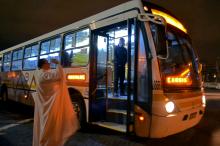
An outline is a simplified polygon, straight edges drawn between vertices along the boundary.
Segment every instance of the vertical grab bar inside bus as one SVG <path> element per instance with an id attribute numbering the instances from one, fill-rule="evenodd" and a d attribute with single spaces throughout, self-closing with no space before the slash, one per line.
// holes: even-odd
<path id="1" fill-rule="evenodd" d="M 128 19 L 127 21 L 128 29 L 128 51 L 127 55 L 128 65 L 127 82 L 128 86 L 127 84 L 127 117 L 126 128 L 126 132 L 129 136 L 130 131 L 129 126 L 130 128 L 131 119 L 130 114 L 131 116 L 131 27 L 132 19 Z"/>

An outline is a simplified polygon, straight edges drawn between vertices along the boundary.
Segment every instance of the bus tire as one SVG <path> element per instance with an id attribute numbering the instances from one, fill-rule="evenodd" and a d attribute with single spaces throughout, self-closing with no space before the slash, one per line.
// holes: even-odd
<path id="1" fill-rule="evenodd" d="M 6 84 L 3 84 L 1 87 L 1 91 L 0 89 L 1 93 L 0 91 L 1 100 L 6 102 L 8 99 L 8 90 Z"/>
<path id="2" fill-rule="evenodd" d="M 87 125 L 86 122 L 86 110 L 84 101 L 83 97 L 80 92 L 76 91 L 77 90 L 73 91 L 73 90 L 69 92 L 70 94 L 71 99 L 74 109 L 77 114 L 78 119 L 80 124 L 80 128 L 81 130 L 85 129 L 86 125 Z"/>

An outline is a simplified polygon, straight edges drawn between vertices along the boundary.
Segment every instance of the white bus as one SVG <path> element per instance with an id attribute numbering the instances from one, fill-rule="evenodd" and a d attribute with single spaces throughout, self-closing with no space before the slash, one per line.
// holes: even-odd
<path id="1" fill-rule="evenodd" d="M 37 67 L 38 58 L 45 58 L 49 60 L 55 58 L 61 61 L 65 72 L 69 92 L 79 114 L 79 118 L 82 125 L 89 123 L 137 136 L 144 137 L 159 138 L 174 134 L 185 130 L 197 124 L 202 118 L 205 108 L 205 97 L 201 87 L 201 81 L 198 57 L 193 48 L 188 34 L 186 28 L 173 16 L 165 10 L 154 5 L 140 0 L 133 0 L 117 6 L 92 16 L 56 30 L 7 49 L 0 52 L 1 66 L 1 94 L 2 98 L 16 101 L 29 105 L 34 105 L 32 96 L 35 96 L 35 81 L 34 72 Z M 117 97 L 113 94 L 114 88 L 114 48 L 122 36 L 126 40 L 127 62 L 125 72 L 125 95 Z"/>

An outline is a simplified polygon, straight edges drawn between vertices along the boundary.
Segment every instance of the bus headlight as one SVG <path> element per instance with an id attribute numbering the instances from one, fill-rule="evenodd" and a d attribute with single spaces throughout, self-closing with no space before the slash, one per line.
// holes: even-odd
<path id="1" fill-rule="evenodd" d="M 166 103 L 165 106 L 166 110 L 168 113 L 172 113 L 174 111 L 175 107 L 174 102 L 170 101 Z"/>
<path id="2" fill-rule="evenodd" d="M 204 94 L 202 97 L 202 103 L 205 108 L 206 105 L 206 98 Z"/>

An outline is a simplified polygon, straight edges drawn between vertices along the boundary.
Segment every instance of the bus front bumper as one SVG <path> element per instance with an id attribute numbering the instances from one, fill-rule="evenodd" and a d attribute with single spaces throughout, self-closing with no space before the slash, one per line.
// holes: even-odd
<path id="1" fill-rule="evenodd" d="M 189 110 L 176 113 L 177 114 L 171 114 L 167 116 L 162 116 L 152 115 L 152 119 L 150 133 L 150 137 L 153 138 L 160 138 L 175 134 L 181 132 L 198 124 L 202 117 L 204 113 L 205 109 L 206 108 L 202 106 L 194 109 Z"/>

